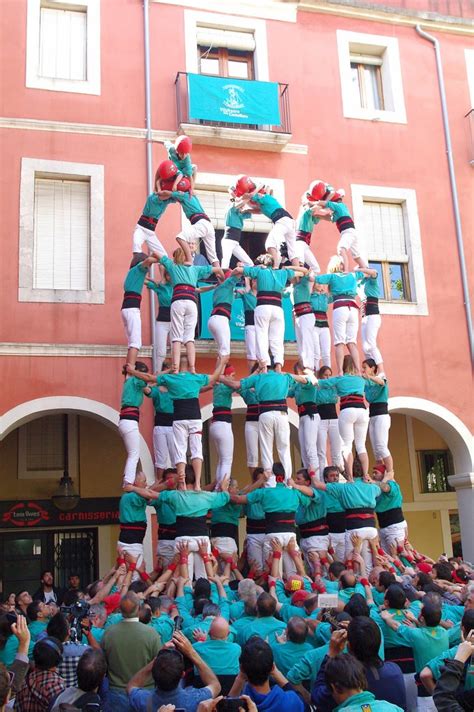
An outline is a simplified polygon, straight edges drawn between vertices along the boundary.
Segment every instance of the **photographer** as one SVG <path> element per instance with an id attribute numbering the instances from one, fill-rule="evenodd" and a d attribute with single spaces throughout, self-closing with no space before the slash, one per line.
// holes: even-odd
<path id="1" fill-rule="evenodd" d="M 67 687 L 77 687 L 77 667 L 80 659 L 90 646 L 71 640 L 71 628 L 69 622 L 63 613 L 59 612 L 54 616 L 50 620 L 47 627 L 47 635 L 60 641 L 63 645 L 63 651 L 62 660 L 58 667 L 58 672 L 64 680 Z"/>

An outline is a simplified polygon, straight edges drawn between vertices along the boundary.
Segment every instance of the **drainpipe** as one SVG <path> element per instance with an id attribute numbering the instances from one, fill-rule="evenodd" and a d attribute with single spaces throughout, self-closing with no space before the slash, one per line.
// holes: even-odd
<path id="1" fill-rule="evenodd" d="M 147 180 L 147 195 L 151 194 L 154 190 L 153 179 L 152 134 L 151 103 L 151 83 L 150 60 L 150 42 L 149 19 L 149 0 L 143 0 L 144 40 L 145 88 L 146 133 L 146 158 Z M 148 290 L 150 301 L 150 321 L 152 348 L 152 362 L 153 372 L 156 372 L 155 343 L 155 334 L 156 304 L 153 290 Z M 153 264 L 150 269 L 150 275 L 153 280 L 154 274 Z"/>
<path id="2" fill-rule="evenodd" d="M 451 193 L 459 260 L 462 284 L 468 334 L 470 348 L 471 360 L 474 359 L 473 329 L 469 289 L 464 250 L 458 195 L 453 158 L 452 147 L 445 90 L 443 71 L 440 52 L 440 45 L 438 39 L 427 33 L 422 29 L 420 25 L 416 25 L 416 30 L 419 35 L 433 44 L 435 54 L 442 113 L 447 158 L 451 188 Z"/>

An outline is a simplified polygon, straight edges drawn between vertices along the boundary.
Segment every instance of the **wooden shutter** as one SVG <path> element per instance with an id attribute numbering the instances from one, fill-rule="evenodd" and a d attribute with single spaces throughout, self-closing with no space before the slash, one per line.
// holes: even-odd
<path id="1" fill-rule="evenodd" d="M 90 242 L 90 183 L 86 181 L 75 181 L 59 179 L 36 178 L 35 183 L 34 228 L 34 289 L 48 289 L 89 290 Z"/>
<path id="2" fill-rule="evenodd" d="M 403 205 L 398 203 L 389 203 L 370 201 L 364 201 L 364 214 L 363 227 L 367 248 L 368 257 L 372 260 L 383 260 L 395 262 L 406 262 L 408 258 L 403 209 Z"/>
<path id="3" fill-rule="evenodd" d="M 251 52 L 255 51 L 256 44 L 253 32 L 248 32 L 222 29 L 213 27 L 197 27 L 197 45 L 203 48 L 224 48 Z"/>
<path id="4" fill-rule="evenodd" d="M 64 467 L 64 415 L 58 414 L 39 418 L 29 422 L 24 427 L 26 430 L 26 471 L 61 471 Z"/>
<path id="5" fill-rule="evenodd" d="M 203 206 L 204 210 L 211 220 L 216 229 L 225 229 L 225 214 L 231 205 L 227 191 L 195 190 L 196 194 Z M 246 232 L 261 232 L 268 233 L 272 226 L 270 221 L 262 215 L 253 215 L 251 219 L 244 221 L 244 226 L 243 230 Z"/>
<path id="6" fill-rule="evenodd" d="M 70 80 L 87 80 L 87 11 L 53 9 L 42 6 L 40 18 L 40 43 L 39 76 Z"/>

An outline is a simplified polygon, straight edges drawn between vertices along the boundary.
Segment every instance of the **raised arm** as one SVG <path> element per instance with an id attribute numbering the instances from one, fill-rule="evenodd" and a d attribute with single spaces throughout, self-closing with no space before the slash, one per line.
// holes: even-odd
<path id="1" fill-rule="evenodd" d="M 357 271 L 362 273 L 366 276 L 370 278 L 375 279 L 379 276 L 377 270 L 368 268 L 360 268 L 358 267 Z"/>
<path id="2" fill-rule="evenodd" d="M 134 376 L 148 383 L 156 384 L 157 382 L 156 376 L 148 373 L 144 373 L 133 368 L 128 364 L 126 368 L 127 372 L 130 376 Z"/>
<path id="3" fill-rule="evenodd" d="M 226 376 L 220 375 L 219 380 L 219 381 L 225 385 L 226 385 L 234 390 L 239 390 L 241 386 L 241 384 L 240 380 L 237 380 L 233 378 Z"/>
<path id="4" fill-rule="evenodd" d="M 209 377 L 209 381 L 208 386 L 214 385 L 219 379 L 221 375 L 224 365 L 221 361 L 218 361 L 216 367 L 215 371 Z"/>

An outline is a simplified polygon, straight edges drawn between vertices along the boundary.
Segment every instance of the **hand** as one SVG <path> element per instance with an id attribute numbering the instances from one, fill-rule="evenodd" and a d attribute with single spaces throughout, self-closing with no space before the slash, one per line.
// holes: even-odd
<path id="1" fill-rule="evenodd" d="M 360 564 L 364 564 L 364 560 L 360 553 L 358 551 L 354 550 L 352 556 L 353 561 L 354 561 Z"/>
<path id="2" fill-rule="evenodd" d="M 157 712 L 174 712 L 175 708 L 176 709 L 175 705 L 171 704 L 166 704 L 168 705 L 163 705 L 158 708 Z"/>
<path id="3" fill-rule="evenodd" d="M 292 537 L 288 543 L 287 547 L 287 551 L 291 558 L 297 558 L 301 556 L 299 549 L 297 547 L 296 538 Z"/>
<path id="4" fill-rule="evenodd" d="M 465 640 L 459 645 L 454 659 L 460 661 L 464 664 L 474 653 L 474 630 L 471 630 L 468 634 Z"/>
<path id="5" fill-rule="evenodd" d="M 18 638 L 19 644 L 18 652 L 25 654 L 27 654 L 31 638 L 30 631 L 28 627 L 26 618 L 22 615 L 18 615 L 16 622 L 11 625 L 11 629 L 13 634 Z"/>
<path id="6" fill-rule="evenodd" d="M 193 637 L 196 642 L 203 642 L 207 640 L 207 632 L 199 628 L 195 628 L 193 631 Z"/>
<path id="7" fill-rule="evenodd" d="M 227 474 L 221 482 L 220 487 L 222 492 L 228 492 L 230 480 L 230 478 Z"/>
<path id="8" fill-rule="evenodd" d="M 246 702 L 246 704 L 248 712 L 258 712 L 258 708 L 257 707 L 251 698 L 247 695 L 242 694 L 241 693 L 240 698 Z M 240 712 L 244 712 L 244 708 L 240 706 L 239 711 Z"/>
<path id="9" fill-rule="evenodd" d="M 389 621 L 394 619 L 394 615 L 389 613 L 387 610 L 382 610 L 380 614 L 382 619 L 386 621 Z"/>
<path id="10" fill-rule="evenodd" d="M 275 637 L 278 642 L 278 643 L 283 644 L 287 642 L 287 632 L 285 629 L 280 635 L 276 634 Z"/>
<path id="11" fill-rule="evenodd" d="M 192 645 L 190 641 L 179 631 L 175 631 L 172 637 L 172 641 L 176 648 L 184 655 L 188 657 L 192 660 L 196 658 L 196 654 Z"/>
<path id="12" fill-rule="evenodd" d="M 198 547 L 198 552 L 201 557 L 205 557 L 205 556 L 209 555 L 208 546 L 206 541 L 204 540 L 199 540 Z"/>
<path id="13" fill-rule="evenodd" d="M 187 541 L 179 541 L 181 542 L 177 542 L 176 547 L 180 554 L 189 554 L 189 545 Z"/>
<path id="14" fill-rule="evenodd" d="M 332 634 L 330 639 L 329 646 L 329 657 L 335 657 L 342 652 L 346 644 L 347 638 L 347 630 L 335 630 Z"/>
<path id="15" fill-rule="evenodd" d="M 358 536 L 356 534 L 352 534 L 351 537 L 351 541 L 353 545 L 355 551 L 360 551 L 362 544 L 362 539 Z"/>
<path id="16" fill-rule="evenodd" d="M 276 551 L 282 552 L 283 548 L 281 542 L 276 538 L 272 538 L 270 543 L 273 551 L 275 552 Z"/>
<path id="17" fill-rule="evenodd" d="M 221 695 L 213 699 L 204 700 L 200 702 L 199 706 L 197 708 L 197 712 L 212 712 L 216 709 L 217 705 L 220 701 L 225 698 Z"/>

